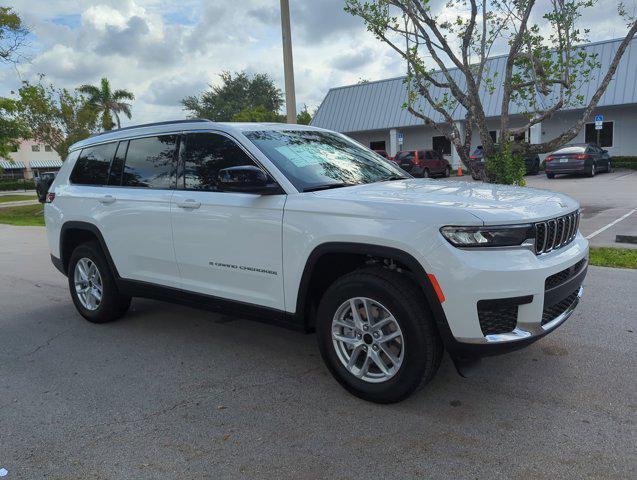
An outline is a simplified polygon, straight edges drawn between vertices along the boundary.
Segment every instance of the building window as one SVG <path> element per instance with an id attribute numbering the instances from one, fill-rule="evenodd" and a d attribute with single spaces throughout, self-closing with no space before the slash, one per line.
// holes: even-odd
<path id="1" fill-rule="evenodd" d="M 434 150 L 444 155 L 451 155 L 451 143 L 446 136 L 433 136 L 432 141 L 433 150 Z"/>
<path id="2" fill-rule="evenodd" d="M 496 143 L 497 141 L 497 130 L 493 130 L 488 132 L 493 142 Z"/>
<path id="3" fill-rule="evenodd" d="M 31 146 L 32 152 L 39 152 L 40 150 L 40 145 L 36 144 L 34 144 Z"/>
<path id="4" fill-rule="evenodd" d="M 47 152 L 52 152 L 52 147 L 49 145 L 45 145 L 44 149 L 46 153 Z"/>
<path id="5" fill-rule="evenodd" d="M 371 142 L 370 143 L 370 149 L 373 150 L 386 150 L 386 142 L 384 141 L 373 141 Z"/>
<path id="6" fill-rule="evenodd" d="M 614 122 L 602 122 L 602 130 L 595 130 L 595 123 L 587 123 L 585 127 L 585 143 L 597 143 L 600 147 L 605 148 L 613 147 L 613 138 Z"/>

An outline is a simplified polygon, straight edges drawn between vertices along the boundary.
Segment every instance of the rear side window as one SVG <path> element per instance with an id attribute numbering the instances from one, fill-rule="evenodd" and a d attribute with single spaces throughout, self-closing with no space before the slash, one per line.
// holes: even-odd
<path id="1" fill-rule="evenodd" d="M 225 136 L 213 133 L 196 133 L 185 135 L 185 148 L 181 149 L 184 165 L 184 180 L 185 188 L 189 190 L 217 191 L 218 174 L 220 169 L 238 166 L 256 166 L 249 156 L 233 141 Z"/>
<path id="2" fill-rule="evenodd" d="M 174 185 L 176 168 L 175 155 L 178 138 L 178 135 L 162 135 L 164 136 L 142 138 L 130 140 L 126 156 L 122 178 L 122 186 L 158 189 L 171 189 Z"/>
<path id="3" fill-rule="evenodd" d="M 116 149 L 116 143 L 110 143 L 86 148 L 82 150 L 73 170 L 70 177 L 71 183 L 81 185 L 106 185 L 108 181 L 108 177 L 110 164 Z"/>

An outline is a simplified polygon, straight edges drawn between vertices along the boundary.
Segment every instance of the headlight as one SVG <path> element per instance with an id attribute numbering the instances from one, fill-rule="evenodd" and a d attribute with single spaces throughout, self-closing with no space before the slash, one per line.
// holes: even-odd
<path id="1" fill-rule="evenodd" d="M 453 245 L 461 248 L 484 247 L 496 247 L 519 246 L 523 244 L 526 240 L 535 238 L 535 231 L 531 224 L 524 225 L 505 226 L 489 227 L 461 227 L 447 226 L 439 229 L 443 236 Z"/>

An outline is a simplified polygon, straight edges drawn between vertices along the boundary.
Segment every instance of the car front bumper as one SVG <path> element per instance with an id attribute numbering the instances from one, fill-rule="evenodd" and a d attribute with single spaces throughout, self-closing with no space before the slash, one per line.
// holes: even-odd
<path id="1" fill-rule="evenodd" d="M 478 357 L 503 353 L 523 347 L 535 341 L 559 327 L 572 315 L 584 292 L 582 285 L 587 272 L 588 241 L 579 233 L 571 243 L 555 251 L 538 256 L 529 250 L 516 249 L 493 251 L 476 251 L 460 250 L 449 245 L 441 247 L 446 253 L 439 256 L 441 267 L 446 270 L 435 274 L 446 299 L 441 305 L 446 323 L 439 329 L 449 353 L 455 357 Z M 511 326 L 492 333 L 488 331 L 484 310 L 479 307 L 486 304 L 493 307 L 497 317 L 496 325 L 502 325 L 502 312 L 507 312 L 506 324 Z M 548 284 L 549 277 L 559 281 Z"/>

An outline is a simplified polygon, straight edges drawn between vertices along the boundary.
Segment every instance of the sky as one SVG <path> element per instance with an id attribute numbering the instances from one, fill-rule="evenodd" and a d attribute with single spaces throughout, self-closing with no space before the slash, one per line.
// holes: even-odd
<path id="1" fill-rule="evenodd" d="M 266 73 L 283 89 L 283 72 L 279 4 L 278 0 L 15 0 L 1 3 L 12 7 L 20 14 L 31 31 L 25 61 L 16 68 L 0 66 L 0 96 L 9 96 L 22 79 L 33 80 L 41 73 L 57 87 L 73 88 L 85 83 L 98 84 L 100 77 L 108 76 L 113 88 L 124 88 L 134 93 L 133 118 L 124 125 L 183 118 L 187 116 L 180 104 L 181 98 L 202 92 L 209 84 L 218 84 L 220 71 Z M 307 104 L 311 111 L 317 107 L 331 87 L 356 83 L 360 79 L 376 80 L 403 75 L 406 68 L 398 56 L 369 33 L 361 20 L 343 11 L 344 0 L 290 0 L 297 104 Z M 601 0 L 586 16 L 585 23 L 592 23 L 591 40 L 602 40 L 622 36 L 623 26 L 617 19 L 615 0 Z"/>

